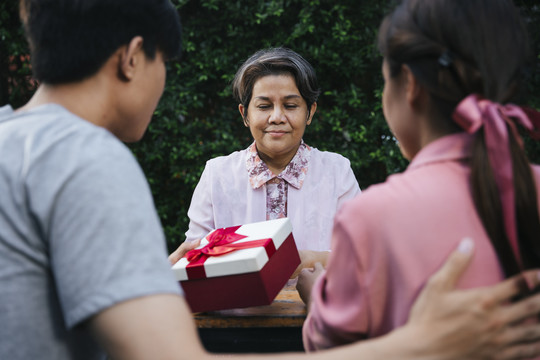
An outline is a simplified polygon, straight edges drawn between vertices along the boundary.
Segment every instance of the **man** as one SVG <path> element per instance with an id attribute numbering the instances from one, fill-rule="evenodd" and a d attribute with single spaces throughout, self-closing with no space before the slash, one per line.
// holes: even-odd
<path id="1" fill-rule="evenodd" d="M 144 175 L 131 154 L 121 141 L 136 141 L 142 137 L 164 87 L 165 75 L 164 61 L 180 52 L 180 25 L 175 8 L 166 0 L 22 0 L 21 14 L 31 49 L 34 75 L 41 85 L 27 105 L 15 110 L 6 105 L 0 111 L 0 215 L 0 359 L 58 359 L 101 358 L 104 351 L 115 359 L 206 358 L 178 284 L 173 279 L 167 259 L 163 234 Z M 383 338 L 313 355 L 319 357 L 380 359 L 469 358 L 495 356 L 511 358 L 517 354 L 531 357 L 540 354 L 540 325 L 508 326 L 540 312 L 540 297 L 533 297 L 512 306 L 500 305 L 519 292 L 515 279 L 485 290 L 451 291 L 471 253 L 470 246 L 455 253 L 422 293 L 407 325 Z M 535 273 L 529 273 L 529 281 L 539 283 Z"/>

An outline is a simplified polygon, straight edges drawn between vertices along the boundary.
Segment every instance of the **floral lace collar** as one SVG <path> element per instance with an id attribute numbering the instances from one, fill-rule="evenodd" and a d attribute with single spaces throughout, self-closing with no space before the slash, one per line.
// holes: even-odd
<path id="1" fill-rule="evenodd" d="M 254 142 L 247 148 L 248 154 L 246 163 L 246 167 L 248 172 L 250 184 L 253 189 L 257 189 L 270 180 L 274 178 L 284 179 L 289 184 L 297 189 L 301 188 L 308 170 L 308 165 L 311 154 L 311 148 L 306 144 L 302 141 L 294 157 L 283 171 L 277 176 L 272 173 L 258 155 L 255 142 Z"/>

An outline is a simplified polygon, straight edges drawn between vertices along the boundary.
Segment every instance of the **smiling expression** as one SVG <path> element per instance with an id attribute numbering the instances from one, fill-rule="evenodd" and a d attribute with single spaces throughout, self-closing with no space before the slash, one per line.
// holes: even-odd
<path id="1" fill-rule="evenodd" d="M 252 96 L 246 115 L 244 105 L 239 104 L 239 110 L 243 117 L 245 124 L 249 127 L 256 144 L 259 155 L 263 161 L 269 165 L 276 163 L 287 165 L 294 156 L 301 142 L 306 126 L 310 124 L 316 108 L 316 103 L 313 104 L 309 113 L 306 102 L 301 95 L 292 76 L 286 75 L 270 75 L 262 77 L 256 81 L 253 87 Z"/>

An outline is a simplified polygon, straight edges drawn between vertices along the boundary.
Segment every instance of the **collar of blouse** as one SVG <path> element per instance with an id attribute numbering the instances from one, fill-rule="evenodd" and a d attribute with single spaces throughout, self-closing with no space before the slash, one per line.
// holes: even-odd
<path id="1" fill-rule="evenodd" d="M 254 190 L 262 186 L 262 185 L 275 178 L 283 179 L 289 184 L 297 189 L 301 188 L 306 175 L 307 174 L 309 161 L 311 154 L 311 148 L 302 140 L 300 145 L 295 155 L 284 170 L 278 175 L 273 174 L 259 156 L 257 151 L 255 141 L 247 148 L 248 154 L 246 162 L 246 168 L 248 173 L 250 184 Z"/>

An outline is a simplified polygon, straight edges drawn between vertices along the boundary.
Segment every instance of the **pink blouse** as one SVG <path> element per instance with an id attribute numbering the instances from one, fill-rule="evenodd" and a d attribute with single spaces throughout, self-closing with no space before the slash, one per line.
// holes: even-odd
<path id="1" fill-rule="evenodd" d="M 325 274 L 318 279 L 313 288 L 310 312 L 303 326 L 304 345 L 307 351 L 327 348 L 371 337 L 380 336 L 405 323 L 414 300 L 430 276 L 442 265 L 446 258 L 464 237 L 471 237 L 475 244 L 475 256 L 458 285 L 461 289 L 495 284 L 504 278 L 495 252 L 475 209 L 470 188 L 470 170 L 468 162 L 472 137 L 464 132 L 441 138 L 429 144 L 418 153 L 404 173 L 390 176 L 385 183 L 370 187 L 359 196 L 345 204 L 337 214 L 332 237 L 332 251 Z M 537 189 L 540 189 L 540 167 L 533 166 Z M 536 192 L 540 204 L 540 191 Z"/>

